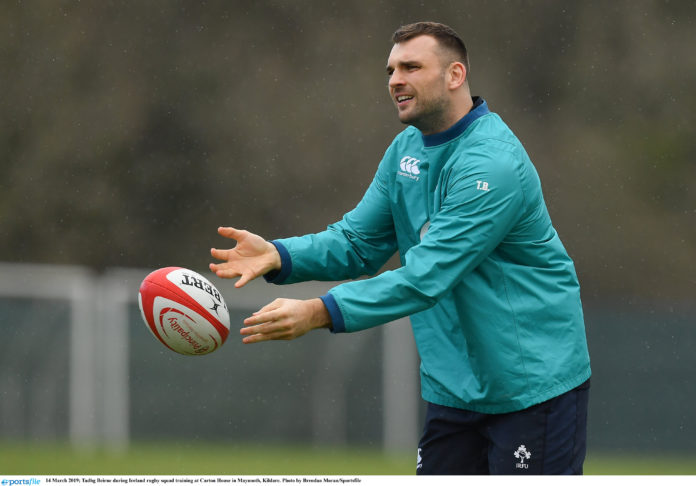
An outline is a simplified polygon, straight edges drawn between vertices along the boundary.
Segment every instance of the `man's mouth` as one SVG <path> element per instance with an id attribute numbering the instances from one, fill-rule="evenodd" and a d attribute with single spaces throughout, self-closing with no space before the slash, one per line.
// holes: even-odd
<path id="1" fill-rule="evenodd" d="M 397 104 L 399 104 L 400 105 L 404 103 L 409 101 L 409 100 L 413 99 L 413 96 L 411 95 L 398 95 L 395 97 Z"/>

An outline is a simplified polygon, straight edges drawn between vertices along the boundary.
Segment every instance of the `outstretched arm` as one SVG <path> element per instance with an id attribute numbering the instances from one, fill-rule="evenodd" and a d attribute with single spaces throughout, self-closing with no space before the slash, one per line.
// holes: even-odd
<path id="1" fill-rule="evenodd" d="M 235 240 L 237 244 L 234 248 L 225 250 L 211 248 L 211 255 L 218 260 L 223 260 L 223 263 L 211 263 L 210 268 L 219 278 L 241 278 L 235 283 L 235 287 L 240 288 L 250 281 L 273 270 L 279 270 L 281 266 L 281 259 L 275 246 L 261 237 L 250 232 L 229 227 L 219 227 L 218 232 L 221 236 Z"/>

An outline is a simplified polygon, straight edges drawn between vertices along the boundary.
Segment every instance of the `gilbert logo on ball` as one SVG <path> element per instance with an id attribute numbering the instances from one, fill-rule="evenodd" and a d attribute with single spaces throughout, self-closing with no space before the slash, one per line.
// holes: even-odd
<path id="1" fill-rule="evenodd" d="M 176 352 L 187 355 L 201 355 L 213 352 L 223 344 L 229 333 L 230 324 L 228 308 L 220 292 L 205 278 L 196 272 L 181 267 L 167 267 L 152 272 L 142 282 L 139 293 L 139 305 L 146 326 L 158 340 L 168 348 Z"/>

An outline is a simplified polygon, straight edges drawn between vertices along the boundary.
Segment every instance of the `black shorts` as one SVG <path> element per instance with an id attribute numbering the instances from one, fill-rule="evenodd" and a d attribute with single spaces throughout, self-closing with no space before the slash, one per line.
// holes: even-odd
<path id="1" fill-rule="evenodd" d="M 483 414 L 429 403 L 424 432 L 419 444 L 418 453 L 417 474 L 454 475 L 477 474 L 522 474 L 539 475 L 582 474 L 586 448 L 586 432 L 589 385 L 589 380 L 582 385 L 550 400 L 520 411 L 506 414 Z"/>

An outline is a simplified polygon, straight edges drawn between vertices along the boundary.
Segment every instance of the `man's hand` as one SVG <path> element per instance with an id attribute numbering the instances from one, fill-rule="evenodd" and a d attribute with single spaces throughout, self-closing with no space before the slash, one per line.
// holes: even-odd
<path id="1" fill-rule="evenodd" d="M 273 270 L 278 270 L 281 266 L 280 256 L 274 245 L 261 237 L 247 231 L 226 227 L 221 227 L 217 229 L 220 235 L 237 241 L 236 247 L 227 250 L 211 249 L 211 255 L 218 260 L 224 260 L 224 263 L 211 263 L 210 268 L 218 277 L 225 278 L 241 277 L 235 284 L 235 288 L 240 288 L 250 281 Z"/>
<path id="2" fill-rule="evenodd" d="M 289 340 L 297 338 L 314 329 L 325 327 L 330 327 L 331 323 L 329 312 L 320 298 L 306 300 L 278 299 L 265 306 L 244 321 L 245 327 L 240 330 L 244 343 L 253 343 L 270 340 Z"/>

